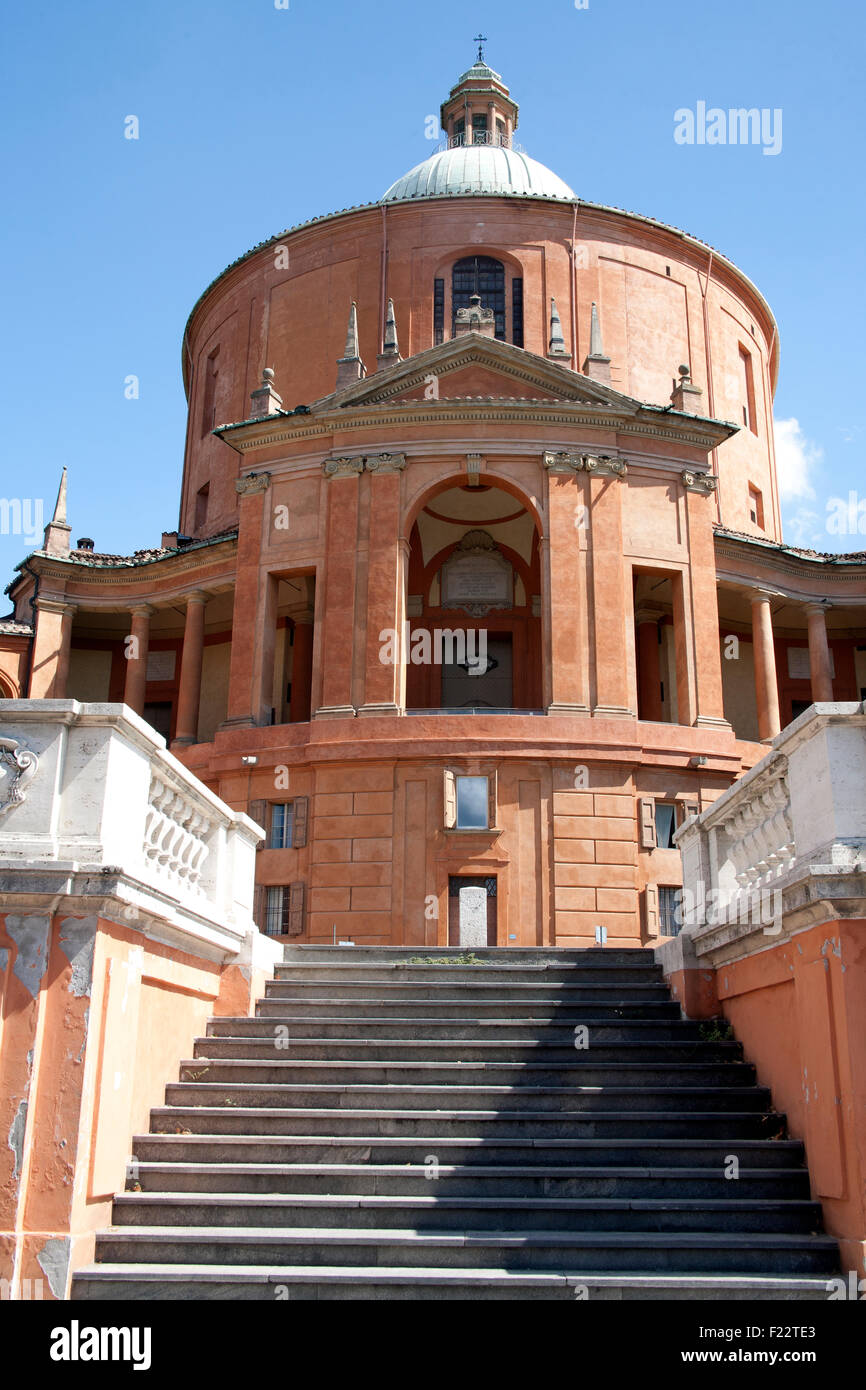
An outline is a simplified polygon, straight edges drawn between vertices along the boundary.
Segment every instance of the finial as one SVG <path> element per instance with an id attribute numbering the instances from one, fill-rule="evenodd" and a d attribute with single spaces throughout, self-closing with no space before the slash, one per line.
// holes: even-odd
<path id="1" fill-rule="evenodd" d="M 560 316 L 556 304 L 555 298 L 551 298 L 550 325 L 550 332 L 548 348 L 548 356 L 552 358 L 566 358 L 570 356 L 564 340 Z"/>
<path id="2" fill-rule="evenodd" d="M 582 368 L 583 374 L 610 386 L 611 380 L 610 358 L 605 354 L 603 346 L 599 315 L 597 306 L 594 301 L 591 306 L 590 343 L 589 351 Z"/>
<path id="3" fill-rule="evenodd" d="M 397 328 L 393 301 L 390 297 L 387 302 L 387 308 L 383 342 L 383 351 L 378 356 L 378 365 L 380 369 L 401 361 L 399 350 Z"/>
<path id="4" fill-rule="evenodd" d="M 67 521 L 67 514 L 66 510 L 67 498 L 67 467 L 63 466 L 60 484 L 54 511 L 52 518 L 52 523 L 65 525 Z"/>
<path id="5" fill-rule="evenodd" d="M 357 317 L 357 302 L 352 301 L 349 317 L 344 355 L 344 360 L 355 360 L 359 358 L 359 347 Z"/>
<path id="6" fill-rule="evenodd" d="M 352 301 L 349 317 L 344 355 L 338 361 L 337 391 L 363 378 L 366 374 L 366 370 L 360 357 L 356 301 Z"/>
<path id="7" fill-rule="evenodd" d="M 63 466 L 57 498 L 52 519 L 44 528 L 43 550 L 49 554 L 60 555 L 69 553 L 71 529 L 67 523 L 67 467 Z"/>
<path id="8" fill-rule="evenodd" d="M 261 386 L 251 393 L 251 418 L 259 418 L 278 413 L 283 407 L 282 399 L 274 388 L 275 372 L 271 367 L 265 367 L 262 372 Z"/>
<path id="9" fill-rule="evenodd" d="M 481 34 L 475 36 L 473 42 L 478 43 L 478 54 L 477 61 L 482 64 L 484 60 L 482 45 L 487 41 L 487 37 Z"/>
<path id="10" fill-rule="evenodd" d="M 605 357 L 602 341 L 601 331 L 597 305 L 593 302 L 591 308 L 591 318 L 590 347 L 589 356 L 599 358 Z"/>

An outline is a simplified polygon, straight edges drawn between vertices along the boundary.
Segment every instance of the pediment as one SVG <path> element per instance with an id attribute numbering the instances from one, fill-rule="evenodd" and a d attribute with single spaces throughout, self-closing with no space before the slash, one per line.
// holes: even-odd
<path id="1" fill-rule="evenodd" d="M 314 411 L 390 406 L 428 401 L 479 401 L 564 403 L 631 416 L 641 409 L 640 403 L 559 363 L 472 331 L 365 378 L 316 403 Z"/>

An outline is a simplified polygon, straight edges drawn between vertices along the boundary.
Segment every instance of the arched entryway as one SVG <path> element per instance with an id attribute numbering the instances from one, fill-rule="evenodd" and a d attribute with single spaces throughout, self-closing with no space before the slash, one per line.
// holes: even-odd
<path id="1" fill-rule="evenodd" d="M 411 529 L 406 606 L 409 637 L 407 648 L 406 705 L 408 710 L 438 709 L 459 712 L 542 709 L 542 641 L 539 537 L 535 519 L 519 499 L 492 481 L 476 486 L 452 480 L 425 501 Z"/>

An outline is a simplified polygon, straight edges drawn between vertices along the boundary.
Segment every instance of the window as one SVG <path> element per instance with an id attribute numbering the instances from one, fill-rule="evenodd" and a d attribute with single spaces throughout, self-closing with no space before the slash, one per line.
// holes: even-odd
<path id="1" fill-rule="evenodd" d="M 465 142 L 465 118 L 460 118 L 454 122 L 454 134 L 455 140 L 458 145 L 463 145 Z"/>
<path id="2" fill-rule="evenodd" d="M 196 497 L 195 514 L 195 529 L 200 530 L 204 528 L 206 524 L 209 501 L 209 484 L 205 484 L 198 492 Z"/>
<path id="3" fill-rule="evenodd" d="M 280 849 L 292 847 L 293 817 L 293 803 L 274 803 L 271 808 L 271 818 L 270 831 L 268 839 L 268 848 L 275 848 Z"/>
<path id="4" fill-rule="evenodd" d="M 216 393 L 218 374 L 218 363 L 219 347 L 216 347 L 209 355 L 206 361 L 202 413 L 201 433 L 204 435 L 213 429 L 216 423 L 215 415 Z"/>
<path id="5" fill-rule="evenodd" d="M 444 773 L 444 827 L 451 831 L 493 830 L 496 826 L 496 793 L 497 779 L 495 771 L 487 775 L 466 775 L 447 768 Z"/>
<path id="6" fill-rule="evenodd" d="M 260 894 L 260 903 L 256 916 L 258 923 L 264 917 L 263 931 L 269 936 L 297 936 L 302 934 L 305 926 L 306 886 L 304 882 L 297 882 L 290 885 L 286 885 L 264 888 Z"/>
<path id="7" fill-rule="evenodd" d="M 512 281 L 512 340 L 515 346 L 524 347 L 523 295 L 523 277 L 514 277 Z"/>
<path id="8" fill-rule="evenodd" d="M 457 803 L 457 828 L 488 828 L 488 778 L 479 776 L 457 776 L 456 781 Z"/>
<path id="9" fill-rule="evenodd" d="M 250 800 L 247 813 L 254 822 L 264 828 L 267 834 L 266 840 L 259 842 L 257 848 L 279 849 L 302 848 L 307 844 L 308 797 L 296 797 L 293 801 L 285 803 L 272 803 L 265 800 Z"/>
<path id="10" fill-rule="evenodd" d="M 658 886 L 658 895 L 659 931 L 662 936 L 673 936 L 678 935 L 681 927 L 679 907 L 681 889 L 671 886 Z"/>
<path id="11" fill-rule="evenodd" d="M 434 302 L 433 306 L 434 324 L 434 344 L 441 344 L 444 340 L 445 285 L 444 279 L 434 279 Z"/>
<path id="12" fill-rule="evenodd" d="M 655 818 L 656 846 L 663 849 L 674 848 L 673 836 L 676 829 L 676 807 L 675 803 L 656 801 L 655 806 Z"/>
<path id="13" fill-rule="evenodd" d="M 473 114 L 472 119 L 473 142 L 478 143 L 486 143 L 486 134 L 488 127 L 487 117 L 486 114 Z"/>
<path id="14" fill-rule="evenodd" d="M 740 344 L 739 351 L 742 399 L 742 408 L 743 422 L 753 433 L 757 434 L 757 426 L 752 358 L 750 353 Z"/>
<path id="15" fill-rule="evenodd" d="M 474 256 L 463 258 L 455 263 L 452 270 L 452 336 L 456 326 L 456 314 L 459 309 L 469 307 L 471 297 L 476 294 L 480 296 L 483 307 L 493 310 L 495 317 L 495 338 L 506 341 L 505 267 L 501 262 L 490 257 Z"/>
<path id="16" fill-rule="evenodd" d="M 753 485 L 750 485 L 748 490 L 749 508 L 749 514 L 751 522 L 763 530 L 764 527 L 764 515 L 762 495 L 761 491 Z"/>

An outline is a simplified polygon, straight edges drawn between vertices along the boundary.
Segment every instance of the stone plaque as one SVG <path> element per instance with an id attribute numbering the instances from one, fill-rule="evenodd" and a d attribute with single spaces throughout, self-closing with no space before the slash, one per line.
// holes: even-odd
<path id="1" fill-rule="evenodd" d="M 459 942 L 461 947 L 485 947 L 487 943 L 487 895 L 484 886 L 464 886 L 459 889 Z"/>
<path id="2" fill-rule="evenodd" d="M 473 614 L 498 609 L 510 609 L 513 605 L 513 579 L 511 566 L 497 550 L 455 551 L 442 568 L 442 608 L 462 608 Z"/>
<path id="3" fill-rule="evenodd" d="M 146 677 L 147 681 L 158 682 L 170 681 L 174 679 L 176 659 L 176 654 L 173 649 L 167 650 L 149 650 L 147 660 Z"/>

